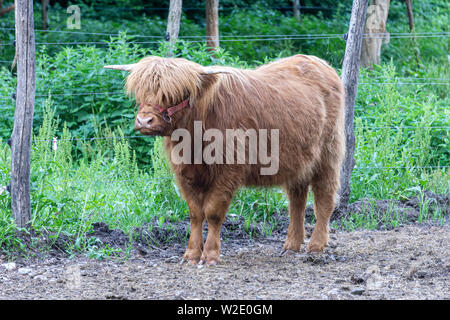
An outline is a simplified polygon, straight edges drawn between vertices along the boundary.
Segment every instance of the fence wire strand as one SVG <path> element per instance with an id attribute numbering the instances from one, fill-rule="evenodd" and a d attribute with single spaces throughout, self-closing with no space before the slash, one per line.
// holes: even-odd
<path id="1" fill-rule="evenodd" d="M 406 82 L 359 82 L 358 85 L 450 85 L 449 79 L 427 78 L 396 78 L 399 79 L 406 80 Z M 38 98 L 46 98 L 50 96 L 76 96 L 99 95 L 117 95 L 121 94 L 126 95 L 125 91 L 117 91 L 95 92 L 82 92 L 60 93 L 52 93 L 49 91 L 41 91 L 37 90 L 35 97 Z M 414 81 L 419 79 L 424 80 L 437 80 L 448 81 L 446 82 L 408 82 L 408 80 Z M 10 96 L 0 96 L 0 100 L 8 100 L 12 99 L 12 95 Z M 123 87 L 112 87 L 112 89 L 123 89 Z M 390 80 L 392 79 L 384 78 L 386 80 Z M 80 89 L 75 89 L 73 90 L 77 91 Z M 376 79 L 382 79 L 380 78 L 373 78 Z M 370 79 L 369 77 L 364 79 Z"/>
<path id="2" fill-rule="evenodd" d="M 219 38 L 221 42 L 243 42 L 266 41 L 295 40 L 308 40 L 333 39 L 343 39 L 345 34 L 299 34 L 295 35 L 228 35 L 220 36 Z M 428 33 L 378 33 L 364 34 L 363 38 L 383 39 L 408 38 L 421 38 L 444 37 L 450 37 L 450 32 L 430 32 Z M 36 42 L 36 45 L 110 45 L 111 43 L 106 40 L 101 41 L 82 41 L 60 42 Z M 129 41 L 128 44 L 158 44 L 165 39 L 161 36 L 130 35 L 129 37 L 144 38 L 159 38 L 159 41 Z M 202 38 L 202 40 L 190 40 L 187 42 L 203 42 L 208 37 L 204 36 L 198 36 Z M 14 43 L 0 43 L 0 46 L 14 46 Z M 196 36 L 180 36 L 179 39 L 188 39 Z M 107 35 L 109 34 L 95 33 L 89 33 L 93 35 Z M 12 28 L 0 28 L 1 29 L 14 29 Z M 229 37 L 235 37 L 230 39 Z"/>
<path id="3" fill-rule="evenodd" d="M 342 38 L 346 33 L 308 33 L 306 34 L 244 34 L 246 35 L 238 34 L 221 34 L 218 39 L 227 38 L 235 38 L 244 40 L 247 38 L 254 38 L 258 39 L 267 38 L 277 38 L 298 37 L 307 39 L 312 38 Z M 436 32 L 403 32 L 381 33 L 367 33 L 363 34 L 363 37 L 384 37 L 382 38 L 391 37 L 421 37 L 440 36 L 445 37 L 450 35 L 450 32 L 442 31 Z M 62 33 L 69 34 L 92 35 L 116 37 L 120 37 L 121 33 L 85 32 L 81 31 L 53 30 L 35 29 L 35 32 L 48 33 Z M 164 35 L 152 35 L 130 34 L 122 33 L 131 38 L 155 38 L 163 40 L 164 39 Z M 198 35 L 179 35 L 178 38 L 180 39 L 203 38 L 201 39 L 216 38 L 216 36 Z M 0 27 L 0 30 L 15 31 L 15 27 Z"/>
<path id="4" fill-rule="evenodd" d="M 96 183 L 123 183 L 142 182 L 146 182 L 148 183 L 160 180 L 165 180 L 163 181 L 171 180 L 175 180 L 175 176 L 173 175 L 171 176 L 155 176 L 143 178 L 127 179 L 101 179 L 81 180 L 77 179 L 75 180 L 67 179 L 63 179 L 62 182 L 67 183 L 71 183 L 80 184 L 85 183 L 89 184 Z M 355 167 L 354 170 L 356 171 L 385 170 L 394 170 L 407 169 L 411 170 L 420 169 L 449 169 L 450 166 L 413 166 L 383 166 L 361 167 Z"/>
<path id="5" fill-rule="evenodd" d="M 394 130 L 404 130 L 402 129 L 410 130 L 421 129 L 419 130 L 434 129 L 443 130 L 447 131 L 450 130 L 450 126 L 372 126 L 374 127 L 368 126 L 362 126 L 360 127 L 358 126 L 354 129 L 371 130 L 391 129 Z M 83 141 L 106 140 L 116 140 L 133 139 L 152 138 L 151 136 L 141 135 L 136 135 L 132 136 L 119 136 L 97 137 L 85 137 L 81 138 L 77 137 L 71 138 L 57 138 L 57 141 Z M 38 142 L 53 142 L 53 139 L 33 139 L 33 141 Z"/>

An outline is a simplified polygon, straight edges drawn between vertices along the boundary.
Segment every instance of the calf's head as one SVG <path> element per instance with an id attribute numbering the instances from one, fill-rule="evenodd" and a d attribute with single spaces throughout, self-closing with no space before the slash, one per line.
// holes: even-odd
<path id="1" fill-rule="evenodd" d="M 126 82 L 127 93 L 135 97 L 139 107 L 135 121 L 135 129 L 146 135 L 157 135 L 168 136 L 176 128 L 179 121 L 187 115 L 204 92 L 216 79 L 218 73 L 229 73 L 227 69 L 215 67 L 204 67 L 196 63 L 180 58 L 164 58 L 153 56 L 144 58 L 136 64 L 104 66 L 105 68 L 121 70 L 130 72 Z"/>

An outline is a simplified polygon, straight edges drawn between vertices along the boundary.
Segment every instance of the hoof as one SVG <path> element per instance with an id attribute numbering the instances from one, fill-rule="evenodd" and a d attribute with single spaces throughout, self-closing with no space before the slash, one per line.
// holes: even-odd
<path id="1" fill-rule="evenodd" d="M 279 254 L 280 257 L 285 256 L 294 255 L 298 253 L 299 253 L 300 250 L 283 249 L 282 249 L 280 253 Z"/>
<path id="2" fill-rule="evenodd" d="M 306 251 L 309 253 L 319 253 L 324 251 L 324 249 L 328 242 L 329 237 L 328 236 L 328 232 L 319 232 L 315 228 L 307 246 Z"/>
<path id="3" fill-rule="evenodd" d="M 198 265 L 214 266 L 218 264 L 221 261 L 218 259 L 208 258 L 205 260 L 201 259 L 198 263 Z"/>
<path id="4" fill-rule="evenodd" d="M 287 239 L 283 246 L 283 248 L 280 254 L 280 256 L 283 255 L 288 252 L 297 253 L 295 252 L 300 252 L 301 248 L 301 243 L 299 242 L 287 241 Z"/>
<path id="5" fill-rule="evenodd" d="M 180 265 L 186 264 L 191 265 L 195 265 L 200 262 L 199 261 L 198 259 L 188 259 L 182 258 L 180 262 Z"/>
<path id="6" fill-rule="evenodd" d="M 189 249 L 187 249 L 180 263 L 181 264 L 183 264 L 187 262 L 188 264 L 193 265 L 197 264 L 200 260 L 200 258 L 202 254 L 201 250 Z"/>
<path id="7" fill-rule="evenodd" d="M 326 244 L 317 243 L 313 242 L 310 241 L 306 249 L 307 252 L 310 253 L 319 253 L 323 252 L 326 245 Z"/>
<path id="8" fill-rule="evenodd" d="M 217 265 L 220 261 L 219 257 L 214 254 L 207 255 L 206 256 L 204 252 L 200 260 L 199 264 L 210 266 Z"/>

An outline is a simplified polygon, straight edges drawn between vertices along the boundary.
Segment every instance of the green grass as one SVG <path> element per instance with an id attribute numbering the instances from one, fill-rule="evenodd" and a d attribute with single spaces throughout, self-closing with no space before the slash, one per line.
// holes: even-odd
<path id="1" fill-rule="evenodd" d="M 338 229 L 342 229 L 351 231 L 361 229 L 375 230 L 380 228 L 387 229 L 392 229 L 408 222 L 404 212 L 400 210 L 395 210 L 394 203 L 390 204 L 386 210 L 382 212 L 376 211 L 375 200 L 371 200 L 367 205 L 362 207 L 363 208 L 362 212 L 349 212 L 348 215 L 339 220 L 333 221 L 331 224 L 332 227 Z"/>
<path id="2" fill-rule="evenodd" d="M 378 199 L 409 197 L 408 188 L 415 186 L 428 189 L 437 193 L 444 193 L 449 191 L 448 168 L 450 164 L 449 137 L 449 109 L 450 101 L 448 96 L 444 96 L 432 86 L 422 85 L 401 85 L 392 64 L 379 67 L 379 72 L 375 71 L 370 73 L 377 75 L 381 74 L 384 81 L 394 84 L 364 86 L 360 84 L 355 110 L 355 121 L 357 144 L 355 152 L 356 166 L 352 182 L 352 200 L 368 197 Z M 369 74 L 363 74 L 363 82 L 376 82 L 369 79 Z"/>
<path id="3" fill-rule="evenodd" d="M 188 209 L 181 197 L 162 151 L 162 140 L 150 138 L 126 139 L 122 137 L 133 135 L 134 101 L 128 99 L 123 92 L 123 75 L 102 70 L 103 65 L 134 62 L 146 55 L 167 55 L 167 43 L 140 45 L 130 44 L 130 34 L 161 35 L 165 29 L 165 21 L 157 16 L 124 20 L 110 19 L 95 19 L 87 15 L 83 20 L 83 31 L 121 33 L 116 37 L 102 37 L 107 45 L 70 47 L 38 46 L 37 63 L 37 91 L 34 135 L 31 157 L 32 226 L 38 232 L 48 234 L 55 242 L 62 234 L 72 239 L 67 250 L 73 254 L 80 252 L 97 259 L 117 255 L 116 249 L 104 246 L 94 237 L 87 236 L 92 230 L 92 223 L 101 221 L 124 231 L 132 240 L 134 227 L 151 226 L 155 220 L 161 226 L 188 218 Z M 448 85 L 404 84 L 406 77 L 447 79 L 450 73 L 447 55 L 448 47 L 440 37 L 411 39 L 392 39 L 389 45 L 383 47 L 383 63 L 372 70 L 362 70 L 355 109 L 356 145 L 355 153 L 356 165 L 352 179 L 351 202 L 361 199 L 405 199 L 421 195 L 422 199 L 418 223 L 432 221 L 443 225 L 448 218 L 438 206 L 423 196 L 425 190 L 447 195 L 450 191 L 449 169 L 444 167 L 450 166 Z M 214 55 L 201 43 L 177 42 L 174 54 L 205 65 L 220 64 L 241 67 L 251 67 L 285 56 L 297 53 L 315 54 L 329 61 L 336 67 L 340 67 L 345 44 L 340 38 L 316 41 L 244 42 L 222 42 L 223 48 Z M 339 7 L 336 14 L 327 18 L 305 15 L 301 24 L 279 13 L 256 6 L 247 11 L 240 10 L 221 17 L 221 33 L 238 35 L 267 34 L 345 33 L 348 23 L 348 10 Z M 287 198 L 278 188 L 266 189 L 245 188 L 236 193 L 229 212 L 243 217 L 248 232 L 252 223 L 261 221 L 266 226 L 263 232 L 269 236 L 277 222 L 272 213 L 287 210 Z M 392 209 L 380 214 L 369 208 L 363 214 L 353 213 L 332 225 L 349 230 L 362 228 L 373 229 L 381 225 L 395 227 L 405 223 L 405 217 Z M 416 3 L 416 30 L 426 32 L 447 31 L 448 6 L 442 6 L 442 0 Z M 0 99 L 0 187 L 9 184 L 10 150 L 5 143 L 11 134 L 14 108 L 12 99 Z M 5 251 L 25 248 L 11 217 L 9 194 L 3 193 L 0 197 L 0 245 Z M 402 3 L 391 3 L 388 26 L 389 32 L 407 32 L 407 16 Z M 38 42 L 93 41 L 92 36 L 61 33 L 39 33 Z M 9 97 L 16 87 L 16 75 L 0 64 L 0 96 Z M 181 35 L 203 35 L 204 28 L 183 16 Z M 51 14 L 51 28 L 64 30 L 65 14 Z M 11 48 L 3 45 L 0 50 L 3 59 L 13 58 Z M 3 30 L 0 35 L 3 44 L 12 41 L 14 34 Z M 8 14 L 2 21 L 2 26 L 13 25 L 13 18 Z M 98 92 L 106 94 L 78 96 L 73 92 Z M 58 136 L 58 149 L 54 152 L 51 141 Z M 443 82 L 436 80 L 423 80 L 423 82 Z M 384 81 L 388 84 L 371 84 Z"/>

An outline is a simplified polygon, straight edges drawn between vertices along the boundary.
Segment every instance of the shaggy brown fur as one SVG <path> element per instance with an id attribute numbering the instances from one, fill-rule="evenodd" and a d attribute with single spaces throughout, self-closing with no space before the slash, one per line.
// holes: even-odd
<path id="1" fill-rule="evenodd" d="M 134 65 L 128 78 L 126 84 L 129 93 L 134 94 L 140 106 L 138 116 L 142 119 L 150 119 L 150 126 L 139 130 L 144 134 L 165 136 L 165 148 L 169 154 L 177 142 L 171 141 L 170 136 L 176 128 L 185 128 L 193 135 L 193 121 L 198 120 L 203 122 L 203 129 L 215 128 L 225 133 L 225 129 L 279 129 L 279 172 L 274 175 L 260 175 L 261 164 L 191 164 L 172 165 L 181 192 L 188 205 L 191 224 L 191 234 L 184 258 L 192 263 L 203 262 L 214 264 L 219 261 L 220 247 L 220 229 L 235 191 L 242 186 L 282 186 L 289 198 L 290 225 L 283 250 L 299 251 L 305 237 L 304 218 L 308 189 L 310 185 L 314 194 L 314 204 L 317 220 L 315 228 L 307 247 L 307 251 L 322 251 L 328 242 L 328 223 L 335 205 L 335 200 L 339 185 L 340 168 L 344 152 L 344 92 L 340 79 L 336 73 L 325 61 L 312 56 L 296 55 L 260 67 L 254 70 L 244 70 L 232 68 L 222 68 L 216 73 L 206 72 L 204 67 L 184 59 L 149 57 Z M 166 108 L 180 103 L 189 98 L 191 106 L 173 114 L 170 124 L 163 120 L 160 112 L 152 106 L 156 104 Z M 206 219 L 208 223 L 208 236 L 204 244 L 202 233 L 202 227 Z"/>

